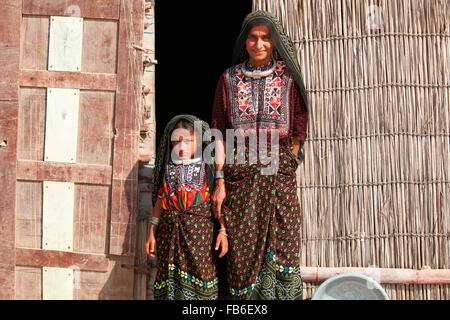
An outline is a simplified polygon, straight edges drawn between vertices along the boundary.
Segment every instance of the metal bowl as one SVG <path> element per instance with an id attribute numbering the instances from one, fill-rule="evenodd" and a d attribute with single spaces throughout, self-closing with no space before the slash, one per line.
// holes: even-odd
<path id="1" fill-rule="evenodd" d="M 364 275 L 353 273 L 345 273 L 330 278 L 321 284 L 312 297 L 311 300 L 389 300 L 389 297 L 379 283 Z"/>

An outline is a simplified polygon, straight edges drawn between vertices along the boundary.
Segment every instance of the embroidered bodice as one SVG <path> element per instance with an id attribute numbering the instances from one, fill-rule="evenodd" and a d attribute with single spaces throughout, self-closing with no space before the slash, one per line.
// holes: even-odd
<path id="1" fill-rule="evenodd" d="M 166 210 L 174 210 L 183 211 L 191 206 L 200 204 L 208 200 L 210 195 L 206 175 L 205 163 L 199 160 L 199 161 L 186 164 L 176 164 L 170 160 L 165 169 L 165 175 L 163 185 L 158 193 L 160 198 L 162 199 L 162 208 Z"/>

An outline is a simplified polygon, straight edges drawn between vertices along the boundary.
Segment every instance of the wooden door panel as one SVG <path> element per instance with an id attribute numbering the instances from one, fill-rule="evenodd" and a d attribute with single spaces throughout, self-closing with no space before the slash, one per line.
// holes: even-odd
<path id="1" fill-rule="evenodd" d="M 50 20 L 48 16 L 24 16 L 22 21 L 21 32 L 21 60 L 20 65 L 22 69 L 47 70 L 48 54 L 48 42 L 49 22 Z"/>
<path id="2" fill-rule="evenodd" d="M 0 245 L 0 298 L 39 299 L 51 296 L 59 282 L 67 283 L 66 275 L 73 277 L 74 287 L 66 287 L 65 297 L 77 299 L 116 298 L 133 298 L 133 269 L 121 266 L 134 264 L 135 221 L 137 206 L 137 169 L 139 126 L 139 106 L 141 94 L 142 53 L 132 46 L 142 46 L 144 2 L 140 0 L 127 1 L 113 0 L 74 0 L 68 6 L 66 0 L 20 1 L 8 1 L 6 8 L 10 17 L 0 16 L 0 24 L 6 32 L 0 36 L 0 45 L 5 45 L 0 52 L 0 60 L 5 61 L 4 77 L 0 78 L 0 145 L 4 139 L 8 148 L 0 147 L 1 183 L 7 190 L 5 199 L 0 201 L 2 227 L 0 234 L 4 240 Z M 73 226 L 67 233 L 69 241 L 63 246 L 45 247 L 45 239 L 56 239 L 44 236 L 42 230 L 49 232 L 43 209 L 47 210 L 44 200 L 58 197 L 58 187 L 46 194 L 45 186 L 71 186 L 73 193 L 71 197 L 63 197 L 74 207 L 66 220 L 59 222 Z M 71 67 L 59 66 L 57 72 L 53 70 L 52 43 L 61 44 L 65 49 L 66 43 L 53 37 L 62 37 L 63 32 L 52 32 L 52 18 L 61 22 L 61 30 L 65 29 L 65 21 L 71 20 L 61 17 L 71 17 L 83 25 L 75 42 L 82 45 L 80 64 Z M 73 112 L 76 129 L 71 135 L 74 139 L 54 145 L 53 151 L 60 152 L 64 159 L 45 159 L 45 152 L 50 140 L 68 133 L 65 126 L 48 127 L 48 121 L 56 112 L 63 116 Z M 69 89 L 78 94 L 78 104 L 61 113 L 61 107 L 68 108 L 67 99 L 59 99 L 53 110 L 46 107 L 52 98 L 48 90 Z M 67 142 L 75 152 L 67 159 L 68 152 L 61 152 Z M 64 276 L 64 281 L 55 280 L 57 276 Z"/>
<path id="3" fill-rule="evenodd" d="M 17 183 L 17 197 L 16 220 L 16 247 L 36 249 L 42 249 L 42 191 L 43 183 L 40 181 L 19 181 Z"/>
<path id="4" fill-rule="evenodd" d="M 80 110 L 77 161 L 78 163 L 103 165 L 108 166 L 112 165 L 112 157 L 113 135 L 114 131 L 113 124 L 115 97 L 115 93 L 106 91 L 94 91 L 82 90 L 80 93 Z"/>
<path id="5" fill-rule="evenodd" d="M 110 186 L 103 186 L 80 184 L 75 184 L 75 199 L 74 222 L 74 251 L 78 252 L 98 254 L 103 254 L 107 251 L 108 218 L 108 214 L 110 206 Z"/>
<path id="6" fill-rule="evenodd" d="M 45 88 L 33 88 L 25 87 L 20 89 L 20 101 L 18 131 L 18 159 L 27 160 L 43 161 L 44 157 L 45 123 L 46 109 L 46 97 L 47 93 Z"/>
<path id="7" fill-rule="evenodd" d="M 118 22 L 107 20 L 103 21 L 99 20 L 85 19 L 84 22 L 83 50 L 82 59 L 82 71 L 92 73 L 107 73 L 112 74 L 116 73 L 117 57 L 117 42 Z"/>
<path id="8" fill-rule="evenodd" d="M 28 267 L 18 265 L 20 266 L 16 266 L 15 275 L 15 283 L 16 287 L 15 292 L 15 299 L 22 300 L 42 300 L 42 267 Z"/>

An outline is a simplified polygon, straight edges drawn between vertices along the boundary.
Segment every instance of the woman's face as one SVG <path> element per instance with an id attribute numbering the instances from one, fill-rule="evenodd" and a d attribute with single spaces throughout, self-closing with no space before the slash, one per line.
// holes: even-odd
<path id="1" fill-rule="evenodd" d="M 195 153 L 197 144 L 195 137 L 194 132 L 183 128 L 176 128 L 172 134 L 171 140 L 173 151 L 177 154 L 180 159 L 185 160 L 193 158 Z"/>
<path id="2" fill-rule="evenodd" d="M 255 66 L 260 66 L 266 64 L 270 61 L 272 52 L 273 52 L 274 44 L 271 38 L 270 28 L 266 25 L 256 25 L 250 30 L 246 40 L 246 48 L 250 58 L 250 63 Z"/>

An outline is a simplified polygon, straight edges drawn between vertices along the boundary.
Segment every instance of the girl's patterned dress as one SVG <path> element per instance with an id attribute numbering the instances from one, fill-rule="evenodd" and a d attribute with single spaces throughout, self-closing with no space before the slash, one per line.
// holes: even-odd
<path id="1" fill-rule="evenodd" d="M 205 171 L 205 163 L 199 160 L 185 164 L 176 164 L 171 161 L 166 165 L 163 184 L 158 193 L 158 197 L 161 201 L 162 212 L 159 226 L 156 234 L 158 269 L 154 289 L 155 299 L 186 300 L 198 300 L 217 299 L 218 291 L 218 285 L 216 276 L 215 257 L 213 253 L 213 222 L 210 207 L 210 192 Z"/>

